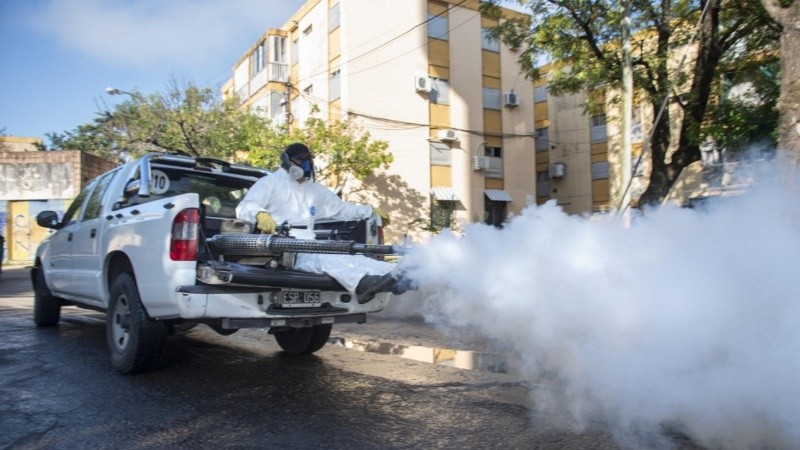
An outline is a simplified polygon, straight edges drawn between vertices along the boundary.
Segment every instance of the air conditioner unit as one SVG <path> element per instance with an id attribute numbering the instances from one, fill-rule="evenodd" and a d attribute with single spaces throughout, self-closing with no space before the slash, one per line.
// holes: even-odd
<path id="1" fill-rule="evenodd" d="M 508 93 L 504 94 L 504 102 L 505 106 L 514 107 L 520 106 L 519 105 L 519 96 L 515 93 L 513 91 Z"/>
<path id="2" fill-rule="evenodd" d="M 548 168 L 548 174 L 551 179 L 557 179 L 564 178 L 566 174 L 566 164 L 562 163 L 553 163 Z"/>
<path id="3" fill-rule="evenodd" d="M 449 142 L 458 140 L 457 136 L 455 131 L 451 129 L 443 129 L 438 131 L 438 137 L 440 141 Z"/>
<path id="4" fill-rule="evenodd" d="M 423 92 L 427 93 L 431 91 L 431 79 L 426 76 L 415 76 L 415 90 L 418 92 Z"/>
<path id="5" fill-rule="evenodd" d="M 473 156 L 472 163 L 472 169 L 476 171 L 481 170 L 485 170 L 489 169 L 490 161 L 488 157 Z"/>

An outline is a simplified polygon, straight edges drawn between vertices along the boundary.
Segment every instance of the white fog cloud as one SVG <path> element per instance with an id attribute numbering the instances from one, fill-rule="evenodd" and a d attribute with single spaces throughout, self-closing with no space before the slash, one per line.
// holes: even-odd
<path id="1" fill-rule="evenodd" d="M 631 433 L 649 440 L 662 435 L 665 425 L 675 427 L 709 448 L 795 448 L 800 445 L 800 332 L 800 205 L 797 179 L 782 185 L 767 186 L 767 180 L 787 180 L 786 176 L 765 173 L 748 195 L 700 211 L 667 206 L 637 219 L 629 229 L 619 219 L 595 220 L 566 215 L 555 203 L 528 209 L 501 230 L 481 225 L 470 226 L 463 237 L 441 235 L 403 259 L 423 288 L 418 294 L 427 295 L 426 318 L 437 323 L 474 326 L 499 342 L 507 343 L 522 360 L 534 385 L 535 402 L 550 418 L 567 412 L 584 425 L 597 419 L 612 423 L 623 446 L 650 447 L 654 442 L 635 441 Z"/>

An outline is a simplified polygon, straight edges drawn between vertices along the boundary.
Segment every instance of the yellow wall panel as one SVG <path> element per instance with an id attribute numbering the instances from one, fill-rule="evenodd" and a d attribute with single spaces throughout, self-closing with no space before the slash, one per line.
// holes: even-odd
<path id="1" fill-rule="evenodd" d="M 429 2 L 428 5 L 428 12 L 432 14 L 443 14 L 446 18 L 446 12 L 448 8 L 449 7 L 445 4 L 436 2 Z"/>
<path id="2" fill-rule="evenodd" d="M 446 41 L 428 38 L 428 50 L 429 64 L 437 66 L 448 67 L 450 66 L 449 55 L 449 43 Z"/>
<path id="3" fill-rule="evenodd" d="M 498 20 L 489 18 L 487 17 L 481 17 L 481 27 L 483 28 L 497 27 L 499 24 Z"/>
<path id="4" fill-rule="evenodd" d="M 429 65 L 428 73 L 430 77 L 448 80 L 450 79 L 450 72 L 449 68 L 445 67 L 437 66 L 433 65 Z"/>
<path id="5" fill-rule="evenodd" d="M 501 88 L 501 83 L 500 78 L 488 76 L 483 75 L 483 87 L 499 89 Z"/>
<path id="6" fill-rule="evenodd" d="M 592 192 L 593 204 L 605 203 L 609 203 L 610 197 L 609 180 L 607 179 L 592 180 Z"/>
<path id="7" fill-rule="evenodd" d="M 502 148 L 503 146 L 503 141 L 501 137 L 497 136 L 487 136 L 483 139 L 485 140 L 484 145 L 486 147 L 498 147 Z"/>
<path id="8" fill-rule="evenodd" d="M 450 119 L 450 109 L 449 105 L 446 105 L 430 103 L 429 109 L 430 119 L 430 123 L 431 127 L 442 128 L 448 128 L 451 126 Z"/>
<path id="9" fill-rule="evenodd" d="M 341 26 L 333 31 L 329 35 L 328 45 L 329 57 L 329 61 L 335 59 L 341 55 L 341 44 L 340 46 L 341 38 Z"/>
<path id="10" fill-rule="evenodd" d="M 488 76 L 500 78 L 501 74 L 500 65 L 500 57 L 499 53 L 490 51 L 482 50 L 482 71 L 483 75 Z"/>
<path id="11" fill-rule="evenodd" d="M 485 179 L 485 189 L 497 189 L 501 190 L 504 189 L 504 182 L 502 179 L 486 178 Z"/>
<path id="12" fill-rule="evenodd" d="M 501 112 L 493 110 L 486 110 L 486 108 L 483 112 L 484 122 L 484 131 L 487 133 L 491 133 L 502 134 L 502 125 Z"/>
<path id="13" fill-rule="evenodd" d="M 448 187 L 452 187 L 452 170 L 450 166 L 431 165 L 431 186 Z"/>
<path id="14" fill-rule="evenodd" d="M 534 118 L 538 121 L 546 119 L 549 117 L 548 108 L 547 102 L 539 102 L 534 104 Z M 537 127 L 540 128 L 542 127 Z"/>
<path id="15" fill-rule="evenodd" d="M 338 99 L 329 103 L 329 120 L 335 121 L 336 120 L 342 120 L 341 111 L 341 99 Z"/>

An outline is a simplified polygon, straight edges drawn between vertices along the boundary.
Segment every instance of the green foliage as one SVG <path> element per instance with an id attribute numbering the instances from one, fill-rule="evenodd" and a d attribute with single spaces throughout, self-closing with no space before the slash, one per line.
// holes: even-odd
<path id="1" fill-rule="evenodd" d="M 157 93 L 145 96 L 137 92 L 124 93 L 128 98 L 110 110 L 102 111 L 93 122 L 82 125 L 71 131 L 47 134 L 54 150 L 68 149 L 80 150 L 108 158 L 122 160 L 152 151 L 167 151 L 234 161 L 246 160 L 252 164 L 268 168 L 278 168 L 279 154 L 291 142 L 303 142 L 313 149 L 321 168 L 317 178 L 334 182 L 342 186 L 350 177 L 362 180 L 379 168 L 388 168 L 393 156 L 387 152 L 388 144 L 384 141 L 372 141 L 368 133 L 360 133 L 351 122 L 339 121 L 329 123 L 313 116 L 304 123 L 304 127 L 287 129 L 284 125 L 277 125 L 248 108 L 240 108 L 237 98 L 219 99 L 211 88 L 202 88 L 190 83 L 181 86 L 173 80 L 165 93 Z"/>
<path id="2" fill-rule="evenodd" d="M 775 148 L 777 143 L 777 126 L 779 113 L 776 105 L 779 92 L 777 77 L 779 62 L 774 58 L 764 61 L 750 61 L 727 70 L 725 82 L 720 83 L 719 103 L 714 110 L 712 119 L 704 130 L 705 136 L 729 152 L 746 152 L 755 144 L 769 148 Z M 732 95 L 730 91 L 733 86 L 748 86 L 746 94 Z"/>
<path id="3" fill-rule="evenodd" d="M 367 131 L 363 133 L 350 121 L 338 121 L 328 122 L 312 115 L 305 121 L 303 128 L 293 128 L 286 133 L 274 135 L 268 146 L 249 152 L 248 159 L 251 164 L 267 167 L 279 167 L 279 154 L 287 145 L 294 142 L 304 142 L 315 154 L 315 162 L 318 166 L 317 179 L 326 183 L 329 187 L 342 186 L 352 177 L 359 180 L 363 180 L 377 169 L 387 169 L 393 160 L 391 153 L 387 152 L 388 142 L 370 140 L 370 135 Z"/>
<path id="4" fill-rule="evenodd" d="M 705 128 L 714 121 L 729 118 L 729 113 L 714 111 L 718 103 L 708 93 L 721 92 L 719 70 L 746 65 L 746 61 L 763 60 L 764 55 L 775 54 L 780 30 L 771 21 L 760 3 L 743 0 L 668 0 L 657 2 L 646 0 L 630 0 L 631 10 L 632 58 L 635 101 L 648 105 L 652 111 L 659 111 L 666 98 L 681 107 L 683 115 L 670 117 L 670 109 L 652 126 L 656 131 L 649 145 L 655 176 L 651 175 L 647 202 L 659 201 L 664 196 L 683 168 L 699 158 L 699 145 L 709 133 Z M 520 65 L 533 80 L 541 75 L 539 68 L 548 62 L 548 92 L 553 95 L 582 92 L 619 92 L 622 81 L 622 4 L 615 0 L 519 0 L 520 4 L 526 5 L 533 21 L 514 19 L 503 22 L 494 31 L 495 35 L 520 51 Z M 671 152 L 669 123 L 675 123 L 681 131 L 677 153 Z M 483 0 L 481 5 L 482 13 L 490 15 L 499 15 L 497 0 Z M 686 52 L 687 43 L 700 49 L 701 58 L 695 59 L 696 52 Z M 597 107 L 590 102 L 603 96 L 588 96 L 587 109 Z M 704 5 L 708 5 L 704 21 L 699 21 Z M 764 123 L 771 131 L 776 124 Z M 606 97 L 614 103 L 621 99 Z"/>

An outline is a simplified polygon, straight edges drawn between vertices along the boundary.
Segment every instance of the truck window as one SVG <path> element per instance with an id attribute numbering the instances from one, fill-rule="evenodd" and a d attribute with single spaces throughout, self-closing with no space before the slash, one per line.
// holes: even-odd
<path id="1" fill-rule="evenodd" d="M 85 199 L 89 192 L 94 186 L 96 180 L 87 185 L 73 201 L 70 206 L 67 210 L 62 220 L 62 225 L 66 226 L 77 221 L 77 214 Z"/>
<path id="2" fill-rule="evenodd" d="M 226 218 L 235 218 L 235 208 L 244 196 L 254 180 L 218 174 L 212 174 L 154 165 L 152 170 L 151 189 L 151 196 L 142 199 L 136 195 L 129 198 L 128 203 L 120 207 L 134 205 L 167 198 L 186 193 L 197 193 L 207 216 Z"/>
<path id="3" fill-rule="evenodd" d="M 109 184 L 113 177 L 118 171 L 114 171 L 106 174 L 101 177 L 88 200 L 83 216 L 82 221 L 94 219 L 100 216 L 99 215 L 101 210 L 101 199 Z"/>

